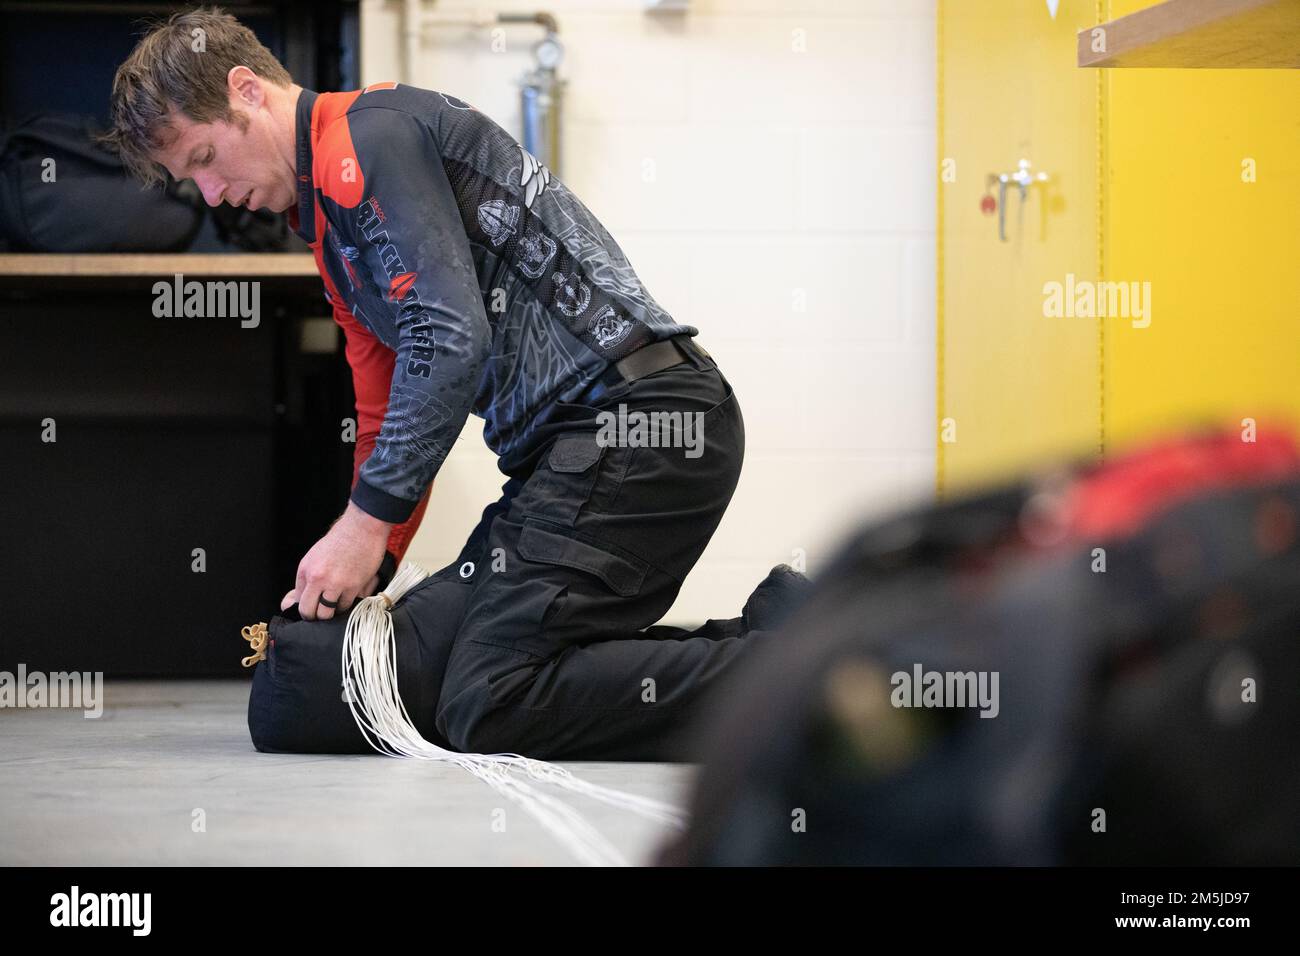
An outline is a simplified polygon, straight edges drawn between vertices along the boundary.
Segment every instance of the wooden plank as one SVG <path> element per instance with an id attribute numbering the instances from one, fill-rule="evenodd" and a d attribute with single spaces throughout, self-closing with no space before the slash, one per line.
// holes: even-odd
<path id="1" fill-rule="evenodd" d="M 182 254 L 109 253 L 99 254 L 66 254 L 10 253 L 0 255 L 0 277 L 33 277 L 166 278 L 178 273 L 189 276 L 247 277 L 316 277 L 317 273 L 313 256 L 305 253 L 221 254 L 186 253 Z"/>
<path id="2" fill-rule="evenodd" d="M 1300 68 L 1300 0 L 1170 0 L 1077 33 L 1077 62 L 1080 67 L 1212 68 Z M 1094 30 L 1104 30 L 1105 52 L 1094 51 Z"/>

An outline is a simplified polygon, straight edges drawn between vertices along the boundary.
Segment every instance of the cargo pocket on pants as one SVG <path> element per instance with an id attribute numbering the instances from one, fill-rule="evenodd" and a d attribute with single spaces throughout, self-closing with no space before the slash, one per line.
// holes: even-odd
<path id="1" fill-rule="evenodd" d="M 604 548 L 550 529 L 532 519 L 526 519 L 519 540 L 519 553 L 525 560 L 568 567 L 586 572 L 597 577 L 616 594 L 623 597 L 632 597 L 640 592 L 649 568 L 647 563 L 612 552 Z"/>
<path id="2" fill-rule="evenodd" d="M 554 442 L 545 460 L 525 485 L 529 500 L 524 506 L 524 514 L 541 518 L 571 527 L 575 524 L 579 513 L 590 498 L 599 470 L 599 463 L 606 448 L 598 440 L 596 432 L 585 431 L 561 435 Z"/>
<path id="3" fill-rule="evenodd" d="M 517 546 L 520 558 L 533 564 L 577 570 L 580 575 L 538 573 L 545 583 L 531 582 L 544 598 L 527 602 L 529 617 L 537 622 L 538 635 L 511 649 L 531 655 L 531 659 L 516 660 L 500 668 L 487 680 L 491 703 L 534 706 L 534 680 L 567 646 L 588 641 L 593 635 L 587 611 L 598 605 L 617 604 L 640 593 L 651 565 L 574 536 L 568 530 L 534 518 L 525 518 Z"/>

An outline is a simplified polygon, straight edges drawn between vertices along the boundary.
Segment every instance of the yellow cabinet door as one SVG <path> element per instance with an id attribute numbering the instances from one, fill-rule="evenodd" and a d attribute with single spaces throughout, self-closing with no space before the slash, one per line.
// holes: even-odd
<path id="1" fill-rule="evenodd" d="M 989 481 L 1047 457 L 1096 454 L 1101 438 L 1101 325 L 1095 318 L 1051 316 L 1044 289 L 1050 283 L 1098 279 L 1099 73 L 1075 67 L 1076 32 L 1095 23 L 1096 3 L 1061 0 L 1053 18 L 1048 2 L 941 0 L 938 11 L 939 126 L 938 321 L 938 480 L 940 492 Z M 1015 172 L 1022 158 L 1049 180 L 1029 187 L 1024 201 L 1014 184 L 1005 190 L 1005 242 L 1000 238 L 997 217 L 981 210 L 989 175 Z"/>
<path id="2" fill-rule="evenodd" d="M 1107 449 L 1172 430 L 1209 424 L 1239 427 L 1243 419 L 1253 420 L 1259 429 L 1293 426 L 1300 417 L 1300 69 L 1125 69 L 1106 70 L 1109 94 L 1103 111 L 1108 138 L 1106 243 L 1107 277 L 1150 283 L 1152 304 L 1149 326 L 1115 322 L 1107 326 L 1105 421 Z M 1119 17 L 1151 4 L 1135 0 L 1112 0 L 1108 16 Z"/>

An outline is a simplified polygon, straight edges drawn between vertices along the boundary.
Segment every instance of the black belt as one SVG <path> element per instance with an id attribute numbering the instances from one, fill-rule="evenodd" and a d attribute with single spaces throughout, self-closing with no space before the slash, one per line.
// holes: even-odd
<path id="1" fill-rule="evenodd" d="M 704 349 L 692 340 L 691 336 L 683 334 L 643 346 L 621 360 L 608 367 L 598 380 L 608 387 L 630 382 L 686 361 L 691 361 L 693 355 L 711 363 L 712 359 Z"/>

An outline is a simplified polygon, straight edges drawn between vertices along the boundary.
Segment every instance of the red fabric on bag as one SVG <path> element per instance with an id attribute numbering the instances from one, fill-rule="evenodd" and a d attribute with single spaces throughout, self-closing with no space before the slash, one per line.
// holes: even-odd
<path id="1" fill-rule="evenodd" d="M 1276 481 L 1300 472 L 1300 449 L 1291 433 L 1268 432 L 1258 435 L 1255 442 L 1243 442 L 1240 431 L 1234 430 L 1167 440 L 1117 458 L 1078 479 L 1067 493 L 1065 512 L 1068 527 L 1075 538 L 1095 539 L 1132 533 L 1156 513 L 1179 502 L 1208 491 Z"/>

